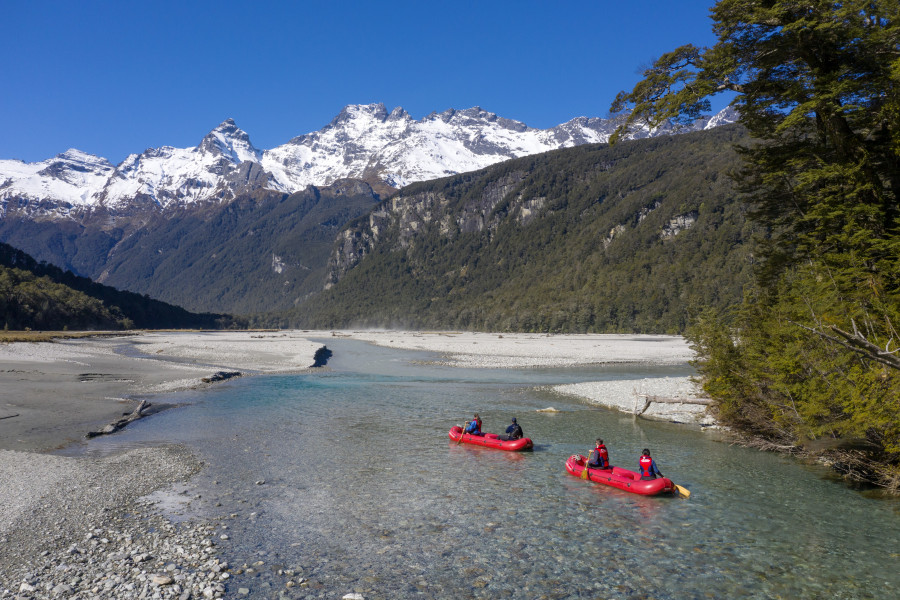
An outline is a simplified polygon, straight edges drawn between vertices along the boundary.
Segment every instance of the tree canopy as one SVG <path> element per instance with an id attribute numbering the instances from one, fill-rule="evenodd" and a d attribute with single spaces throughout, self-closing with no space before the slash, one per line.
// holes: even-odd
<path id="1" fill-rule="evenodd" d="M 868 469 L 881 484 L 900 488 L 900 356 L 900 231 L 898 225 L 900 182 L 900 4 L 894 0 L 840 2 L 721 0 L 710 11 L 718 42 L 708 49 L 685 45 L 657 59 L 632 91 L 619 93 L 611 109 L 630 112 L 620 133 L 636 123 L 688 122 L 709 109 L 711 96 L 729 92 L 754 142 L 741 147 L 744 168 L 737 179 L 752 216 L 769 234 L 754 249 L 760 258 L 756 289 L 749 292 L 739 310 L 726 317 L 706 314 L 692 334 L 708 391 L 718 398 L 725 417 L 788 446 L 819 438 L 864 438 L 872 449 Z"/>

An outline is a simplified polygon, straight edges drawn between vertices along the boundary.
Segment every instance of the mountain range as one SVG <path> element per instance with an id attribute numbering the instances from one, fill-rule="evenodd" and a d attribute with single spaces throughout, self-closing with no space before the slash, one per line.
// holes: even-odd
<path id="1" fill-rule="evenodd" d="M 334 284 L 337 271 L 327 260 L 346 223 L 367 215 L 398 188 L 483 169 L 513 159 L 604 142 L 615 129 L 616 121 L 583 117 L 543 131 L 475 108 L 436 113 L 415 121 L 399 107 L 390 112 L 381 104 L 346 107 L 328 126 L 270 150 L 258 150 L 232 120 L 226 120 L 192 148 L 163 147 L 132 155 L 118 165 L 73 149 L 42 163 L 0 160 L 0 239 L 42 261 L 113 287 L 143 294 L 198 312 L 250 314 L 297 307 L 322 290 L 329 276 Z M 671 127 L 636 131 L 631 138 L 669 139 L 694 130 L 713 132 L 736 118 L 729 110 L 682 130 Z M 622 142 L 629 149 L 639 140 Z M 538 205 L 526 209 L 539 213 Z"/>
<path id="2" fill-rule="evenodd" d="M 383 104 L 349 105 L 321 130 L 298 136 L 270 150 L 260 150 L 251 143 L 249 135 L 228 118 L 205 136 L 195 148 L 177 148 L 165 146 L 130 155 L 117 166 L 105 159 L 72 149 L 44 161 L 30 163 L 14 160 L 0 160 L 0 214 L 27 214 L 37 218 L 75 218 L 85 210 L 105 209 L 108 213 L 129 215 L 145 209 L 165 210 L 203 202 L 224 202 L 251 191 L 265 189 L 290 194 L 312 186 L 326 186 L 348 177 L 365 181 L 382 193 L 414 183 L 478 169 L 510 159 L 583 144 L 606 142 L 618 124 L 618 120 L 580 117 L 548 129 L 536 129 L 476 107 L 464 110 L 451 109 L 415 120 L 400 106 L 389 112 Z M 736 120 L 732 109 L 727 109 L 682 131 L 707 129 Z M 653 137 L 677 132 L 672 125 L 634 131 L 630 138 Z"/>

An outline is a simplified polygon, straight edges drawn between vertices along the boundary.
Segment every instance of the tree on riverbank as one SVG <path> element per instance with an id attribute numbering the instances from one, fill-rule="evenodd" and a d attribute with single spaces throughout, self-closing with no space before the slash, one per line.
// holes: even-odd
<path id="1" fill-rule="evenodd" d="M 721 0 L 710 10 L 718 42 L 708 49 L 685 45 L 657 59 L 632 91 L 619 93 L 612 110 L 631 110 L 625 127 L 644 122 L 656 124 L 667 118 L 688 122 L 709 108 L 709 97 L 721 93 L 737 94 L 733 101 L 754 141 L 739 149 L 745 165 L 737 180 L 753 217 L 769 235 L 755 247 L 760 260 L 756 287 L 746 293 L 741 307 L 726 314 L 706 313 L 688 335 L 699 354 L 698 366 L 724 420 L 782 446 L 797 448 L 821 445 L 822 439 L 857 441 L 838 455 L 838 468 L 900 492 L 900 228 L 900 5 L 894 0 L 823 2 Z"/>

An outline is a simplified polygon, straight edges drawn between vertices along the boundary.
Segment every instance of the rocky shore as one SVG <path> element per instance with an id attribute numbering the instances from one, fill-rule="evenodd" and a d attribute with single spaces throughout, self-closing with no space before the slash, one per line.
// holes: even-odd
<path id="1" fill-rule="evenodd" d="M 174 524 L 156 512 L 146 494 L 190 478 L 202 466 L 185 447 L 139 448 L 107 458 L 79 458 L 0 450 L 0 540 L 0 598 L 43 599 L 215 598 L 224 596 L 224 581 L 228 579 L 228 565 L 216 558 L 221 540 L 220 525 L 210 522 Z"/>

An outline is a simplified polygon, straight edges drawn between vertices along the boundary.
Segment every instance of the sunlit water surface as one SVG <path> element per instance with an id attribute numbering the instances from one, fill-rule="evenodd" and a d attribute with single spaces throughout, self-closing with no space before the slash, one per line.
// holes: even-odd
<path id="1" fill-rule="evenodd" d="M 688 374 L 688 366 L 536 370 L 472 370 L 420 364 L 433 356 L 378 348 L 350 340 L 323 340 L 334 352 L 328 373 L 244 378 L 178 397 L 184 405 L 130 425 L 123 433 L 90 442 L 82 451 L 102 453 L 148 443 L 181 442 L 195 448 L 209 466 L 180 493 L 191 500 L 187 513 L 227 517 L 229 539 L 220 545 L 232 567 L 263 561 L 256 573 L 237 575 L 228 583 L 230 598 L 246 587 L 252 598 L 338 598 L 355 591 L 369 600 L 380 598 L 900 598 L 900 513 L 896 502 L 872 499 L 825 478 L 825 471 L 783 457 L 732 446 L 694 428 L 638 419 L 551 393 L 540 386 L 560 383 Z M 571 477 L 563 467 L 567 455 L 587 452 L 597 436 L 603 436 L 614 464 L 634 469 L 642 447 L 651 448 L 664 474 L 692 491 L 691 498 L 641 497 Z M 533 453 L 509 453 L 451 443 L 446 431 L 478 410 L 488 431 L 503 430 L 514 415 L 536 444 Z M 302 577 L 309 581 L 302 587 L 284 587 Z M 559 413 L 535 412 L 552 405 Z"/>

